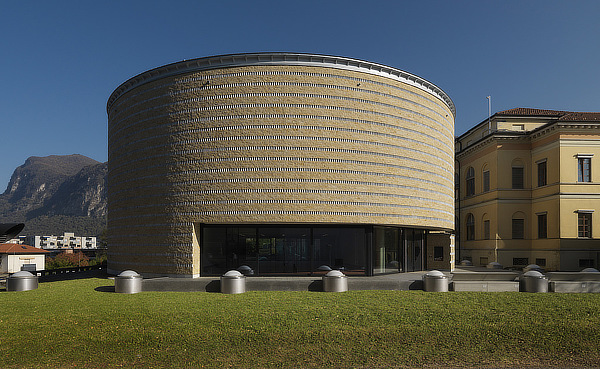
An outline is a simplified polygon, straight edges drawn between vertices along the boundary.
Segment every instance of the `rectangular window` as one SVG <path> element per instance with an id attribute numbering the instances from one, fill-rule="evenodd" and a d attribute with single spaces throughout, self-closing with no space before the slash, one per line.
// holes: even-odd
<path id="1" fill-rule="evenodd" d="M 581 182 L 591 182 L 591 158 L 589 157 L 579 157 L 578 160 L 578 181 Z"/>
<path id="2" fill-rule="evenodd" d="M 547 183 L 547 170 L 546 172 L 547 166 L 546 161 L 544 161 L 537 164 L 538 174 L 538 187 L 545 186 Z"/>
<path id="3" fill-rule="evenodd" d="M 578 237 L 583 238 L 591 238 L 592 236 L 592 231 L 591 227 L 592 215 L 591 213 L 578 213 Z"/>
<path id="4" fill-rule="evenodd" d="M 536 258 L 535 264 L 541 267 L 545 267 L 546 265 L 546 259 L 544 258 Z"/>
<path id="5" fill-rule="evenodd" d="M 490 189 L 490 172 L 488 171 L 484 171 L 483 174 L 483 192 L 488 192 Z"/>
<path id="6" fill-rule="evenodd" d="M 529 264 L 528 258 L 513 258 L 513 266 L 525 266 Z"/>
<path id="7" fill-rule="evenodd" d="M 489 240 L 490 238 L 490 220 L 484 220 L 483 224 L 484 226 L 484 239 Z"/>
<path id="8" fill-rule="evenodd" d="M 443 246 L 435 246 L 434 249 L 434 261 L 443 261 L 444 259 L 444 250 Z"/>
<path id="9" fill-rule="evenodd" d="M 512 219 L 512 239 L 524 239 L 524 219 Z"/>
<path id="10" fill-rule="evenodd" d="M 522 167 L 512 167 L 512 188 L 515 189 L 523 189 L 524 187 L 524 168 Z"/>
<path id="11" fill-rule="evenodd" d="M 538 214 L 538 238 L 544 239 L 547 238 L 547 214 Z"/>

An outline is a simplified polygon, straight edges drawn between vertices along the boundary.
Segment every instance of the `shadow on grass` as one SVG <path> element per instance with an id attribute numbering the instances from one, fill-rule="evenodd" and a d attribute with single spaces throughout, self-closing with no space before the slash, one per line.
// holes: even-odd
<path id="1" fill-rule="evenodd" d="M 115 291 L 115 287 L 113 286 L 99 286 L 101 287 L 96 287 L 94 290 L 98 292 L 110 292 L 114 293 Z"/>
<path id="2" fill-rule="evenodd" d="M 38 281 L 41 283 L 48 282 L 52 282 L 66 280 L 73 280 L 95 278 L 108 279 L 109 275 L 103 270 L 90 270 L 92 271 L 75 272 L 55 274 L 52 274 L 38 277 Z"/>

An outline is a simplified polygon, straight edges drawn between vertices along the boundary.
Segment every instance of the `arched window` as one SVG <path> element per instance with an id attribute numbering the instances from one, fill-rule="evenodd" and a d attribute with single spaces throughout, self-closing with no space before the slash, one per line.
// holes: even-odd
<path id="1" fill-rule="evenodd" d="M 469 213 L 467 216 L 466 221 L 466 239 L 469 240 L 474 240 L 475 238 L 475 219 L 473 215 L 474 214 Z"/>
<path id="2" fill-rule="evenodd" d="M 487 240 L 491 239 L 490 221 L 489 217 L 486 212 L 482 217 L 482 224 L 483 228 L 482 230 L 483 235 L 483 239 Z"/>
<path id="3" fill-rule="evenodd" d="M 512 163 L 512 189 L 523 189 L 524 187 L 524 166 L 523 162 L 519 159 L 515 159 Z"/>
<path id="4" fill-rule="evenodd" d="M 475 193 L 475 172 L 473 167 L 469 167 L 467 170 L 466 177 L 466 196 L 473 196 Z"/>
<path id="5" fill-rule="evenodd" d="M 525 233 L 525 217 L 524 213 L 520 212 L 517 212 L 513 214 L 512 219 L 512 239 L 524 239 Z"/>

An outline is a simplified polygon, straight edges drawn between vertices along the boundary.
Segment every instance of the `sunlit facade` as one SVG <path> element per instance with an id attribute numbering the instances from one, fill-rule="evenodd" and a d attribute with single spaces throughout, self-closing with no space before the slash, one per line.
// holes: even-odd
<path id="1" fill-rule="evenodd" d="M 427 234 L 431 231 L 452 233 L 454 226 L 454 103 L 441 89 L 421 78 L 404 71 L 374 63 L 342 57 L 289 53 L 261 53 L 216 56 L 179 62 L 145 72 L 123 83 L 111 95 L 107 108 L 109 117 L 108 266 L 113 274 L 129 268 L 148 276 L 159 275 L 189 277 L 219 275 L 232 268 L 254 275 L 315 275 L 330 268 L 343 270 L 350 275 L 364 275 L 425 269 L 427 262 Z"/>
<path id="2" fill-rule="evenodd" d="M 508 268 L 522 268 L 530 264 L 536 264 L 547 270 L 578 271 L 588 267 L 598 268 L 600 260 L 600 217 L 595 211 L 600 208 L 600 114 L 523 108 L 517 108 L 496 113 L 456 139 L 457 178 L 457 242 L 459 258 L 471 260 L 476 266 L 497 262 Z"/>

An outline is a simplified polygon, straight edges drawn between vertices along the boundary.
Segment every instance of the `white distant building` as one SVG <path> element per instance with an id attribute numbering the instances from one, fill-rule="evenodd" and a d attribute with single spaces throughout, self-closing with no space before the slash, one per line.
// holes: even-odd
<path id="1" fill-rule="evenodd" d="M 37 249 L 27 245 L 7 243 L 3 244 L 0 244 L 0 274 L 13 273 L 23 270 L 32 271 L 41 271 L 45 269 L 45 255 L 48 251 Z"/>
<path id="2" fill-rule="evenodd" d="M 52 235 L 48 236 L 28 236 L 26 243 L 27 243 L 37 248 L 46 249 L 97 249 L 97 237 L 76 236 L 72 233 L 65 233 L 61 236 L 56 236 Z"/>

